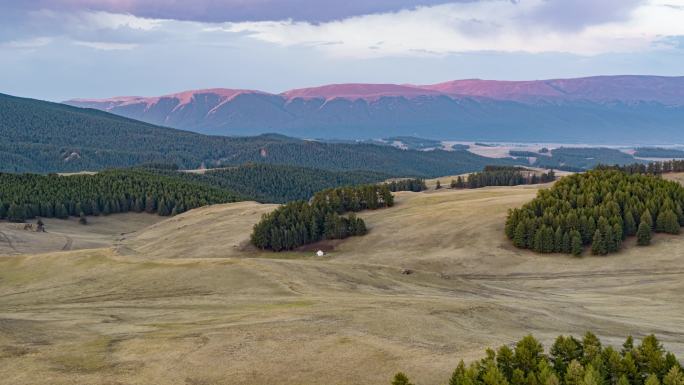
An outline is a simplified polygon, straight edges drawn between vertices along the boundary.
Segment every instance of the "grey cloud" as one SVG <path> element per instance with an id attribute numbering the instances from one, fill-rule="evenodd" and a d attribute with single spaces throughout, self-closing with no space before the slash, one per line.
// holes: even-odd
<path id="1" fill-rule="evenodd" d="M 131 14 L 142 17 L 209 22 L 230 22 L 280 20 L 290 19 L 298 21 L 323 22 L 368 14 L 394 11 L 422 6 L 428 6 L 469 0 L 347 0 L 248 0 L 195 0 L 191 1 L 173 0 L 131 0 L 127 1 L 105 0 L 39 0 L 12 4 L 12 0 L 0 0 L 0 7 L 11 9 L 34 9 L 75 10 L 96 10 Z"/>
<path id="2" fill-rule="evenodd" d="M 542 24 L 563 30 L 579 30 L 591 25 L 615 21 L 621 21 L 627 19 L 632 11 L 645 1 L 643 0 L 546 0 L 544 4 L 535 10 L 535 12 L 529 15 L 526 21 L 532 23 Z"/>

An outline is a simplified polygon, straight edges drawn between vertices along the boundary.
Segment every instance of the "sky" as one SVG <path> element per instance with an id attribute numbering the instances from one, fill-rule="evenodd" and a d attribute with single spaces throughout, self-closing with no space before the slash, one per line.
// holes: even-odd
<path id="1" fill-rule="evenodd" d="M 624 74 L 684 76 L 684 0 L 273 0 L 0 0 L 0 93 L 57 101 L 73 98 L 99 98 L 128 95 L 152 96 L 203 88 L 230 88 L 253 89 L 277 93 L 294 88 L 346 82 L 427 84 L 466 78 L 521 80 Z"/>

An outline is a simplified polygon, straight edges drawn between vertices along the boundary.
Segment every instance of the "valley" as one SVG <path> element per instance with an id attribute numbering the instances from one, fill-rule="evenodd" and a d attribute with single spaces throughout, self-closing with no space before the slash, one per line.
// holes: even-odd
<path id="1" fill-rule="evenodd" d="M 0 258 L 0 350 L 3 363 L 0 373 L 13 384 L 32 384 L 34 378 L 50 378 L 52 384 L 88 383 L 243 384 L 286 383 L 383 384 L 401 369 L 419 384 L 440 384 L 460 359 L 477 359 L 485 347 L 515 341 L 532 332 L 548 347 L 558 333 L 580 335 L 591 329 L 607 343 L 619 345 L 627 334 L 656 333 L 667 349 L 681 356 L 684 350 L 680 321 L 684 316 L 682 268 L 684 238 L 657 234 L 649 248 L 628 247 L 609 257 L 542 255 L 514 248 L 502 232 L 507 210 L 531 200 L 542 185 L 396 193 L 395 207 L 359 213 L 371 230 L 368 235 L 336 242 L 325 256 L 317 258 L 311 250 L 274 253 L 260 251 L 247 244 L 252 225 L 275 206 L 242 202 L 202 207 L 170 218 L 128 227 L 110 246 L 99 244 L 96 249 L 8 255 Z M 49 222 L 47 234 L 68 231 Z M 116 214 L 101 220 L 116 220 L 120 216 L 145 214 Z"/>

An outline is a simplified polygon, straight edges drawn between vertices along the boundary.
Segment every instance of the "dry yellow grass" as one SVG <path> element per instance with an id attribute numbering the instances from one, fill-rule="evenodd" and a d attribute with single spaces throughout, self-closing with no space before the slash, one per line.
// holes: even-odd
<path id="1" fill-rule="evenodd" d="M 253 223 L 271 207 L 248 202 L 201 208 L 128 235 L 113 248 L 6 257 L 0 259 L 0 383 L 15 384 L 384 384 L 398 370 L 406 371 L 417 384 L 442 384 L 460 359 L 478 359 L 485 347 L 509 343 L 530 332 L 540 337 L 547 346 L 557 334 L 594 331 L 610 343 L 619 344 L 627 334 L 657 333 L 668 349 L 684 355 L 684 334 L 681 325 L 684 314 L 684 237 L 658 236 L 649 248 L 630 247 L 623 253 L 606 257 L 541 256 L 512 248 L 502 233 L 506 211 L 534 197 L 538 185 L 424 193 L 398 193 L 395 207 L 362 214 L 371 231 L 367 236 L 345 240 L 327 258 L 314 258 L 309 251 L 281 254 L 262 253 L 245 246 Z M 411 275 L 400 274 L 405 267 L 414 271 Z"/>
<path id="2" fill-rule="evenodd" d="M 165 219 L 156 215 L 127 213 L 109 216 L 93 217 L 88 217 L 88 224 L 84 226 L 78 223 L 78 219 L 72 217 L 67 220 L 53 219 L 44 219 L 46 232 L 42 233 L 24 230 L 25 224 L 20 224 L 4 222 L 0 222 L 0 255 L 11 255 L 44 253 L 48 252 L 109 247 L 118 239 L 127 234 L 141 229 Z M 35 229 L 35 219 L 32 223 Z"/>

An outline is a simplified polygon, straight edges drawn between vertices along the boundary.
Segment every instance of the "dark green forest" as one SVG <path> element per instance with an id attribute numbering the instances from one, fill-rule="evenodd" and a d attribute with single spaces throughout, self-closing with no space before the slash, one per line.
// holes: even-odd
<path id="1" fill-rule="evenodd" d="M 419 192 L 427 189 L 427 187 L 424 180 L 418 178 L 416 179 L 410 179 L 394 180 L 386 184 L 391 192 L 406 191 Z"/>
<path id="2" fill-rule="evenodd" d="M 74 175 L 68 176 L 0 173 L 0 219 L 7 219 L 14 222 L 20 222 L 37 217 L 64 219 L 71 216 L 105 215 L 123 212 L 141 212 L 156 213 L 163 216 L 174 215 L 203 205 L 232 202 L 240 198 L 236 195 L 224 190 L 165 176 L 156 175 L 142 170 L 110 170 L 91 175 Z"/>
<path id="3" fill-rule="evenodd" d="M 1 172 L 33 172 L 37 173 L 90 171 L 135 166 L 144 163 L 173 163 L 184 169 L 194 169 L 203 165 L 208 168 L 242 165 L 249 162 L 287 165 L 340 171 L 367 170 L 388 174 L 395 177 L 433 177 L 479 170 L 493 160 L 464 151 L 424 151 L 402 150 L 387 145 L 335 143 L 301 140 L 272 134 L 253 137 L 230 137 L 210 136 L 156 126 L 94 110 L 77 108 L 55 103 L 14 97 L 0 94 L 0 165 Z M 513 164 L 512 158 L 493 161 L 501 164 Z"/>
<path id="4" fill-rule="evenodd" d="M 613 169 L 632 174 L 646 174 L 657 175 L 675 172 L 684 172 L 684 160 L 669 160 L 665 161 L 652 162 L 647 164 L 641 163 L 636 163 L 619 166 L 617 165 L 610 166 L 602 165 L 598 166 L 597 169 Z"/>
<path id="5" fill-rule="evenodd" d="M 634 157 L 616 149 L 606 148 L 584 148 L 562 147 L 550 150 L 550 156 L 539 156 L 534 164 L 535 167 L 570 171 L 582 171 L 591 169 L 601 164 L 610 165 L 622 165 L 634 163 L 639 163 Z"/>
<path id="6" fill-rule="evenodd" d="M 342 239 L 352 236 L 365 235 L 368 231 L 364 221 L 353 213 L 346 217 L 341 214 L 348 212 L 357 212 L 363 210 L 390 207 L 395 203 L 388 186 L 384 184 L 329 189 L 316 193 L 310 202 L 300 201 L 290 202 L 263 216 L 260 222 L 255 225 L 251 237 L 252 244 L 261 249 L 276 251 L 292 250 L 303 245 L 317 242 L 324 239 Z"/>
<path id="7" fill-rule="evenodd" d="M 636 148 L 635 151 L 634 156 L 638 157 L 651 158 L 684 158 L 684 151 L 676 149 L 672 149 L 655 147 L 642 147 L 640 148 Z"/>
<path id="8" fill-rule="evenodd" d="M 282 165 L 258 164 L 248 164 L 232 168 L 209 170 L 203 173 L 193 173 L 179 172 L 161 169 L 151 170 L 153 172 L 164 175 L 173 176 L 185 180 L 232 191 L 245 198 L 265 203 L 284 203 L 296 200 L 308 200 L 317 192 L 325 189 L 344 186 L 377 183 L 390 178 L 386 174 L 370 171 L 334 171 Z"/>
<path id="9" fill-rule="evenodd" d="M 505 166 L 490 166 L 485 167 L 483 171 L 469 174 L 466 178 L 459 176 L 451 182 L 451 188 L 479 188 L 489 186 L 511 186 L 529 184 L 547 183 L 555 180 L 555 174 L 553 169 L 539 175 L 535 172 L 521 167 Z"/>
<path id="10" fill-rule="evenodd" d="M 505 227 L 505 233 L 516 247 L 529 249 L 543 253 L 563 253 L 582 254 L 584 246 L 591 246 L 592 254 L 603 255 L 618 251 L 626 237 L 637 235 L 638 245 L 649 245 L 653 232 L 678 234 L 684 222 L 684 189 L 679 183 L 668 181 L 654 175 L 632 174 L 609 168 L 603 168 L 562 178 L 549 189 L 540 190 L 536 198 L 520 208 L 510 210 Z"/>
<path id="11" fill-rule="evenodd" d="M 547 354 L 540 342 L 531 335 L 524 337 L 511 347 L 503 345 L 496 350 L 487 348 L 484 358 L 466 365 L 462 359 L 446 383 L 450 385 L 680 385 L 684 384 L 684 373 L 680 363 L 674 354 L 665 350 L 659 340 L 653 335 L 646 336 L 637 346 L 632 336 L 628 337 L 619 349 L 603 345 L 599 338 L 589 331 L 580 339 L 570 336 L 558 336 Z M 393 385 L 407 385 L 412 384 L 405 373 L 397 373 L 391 383 Z"/>

